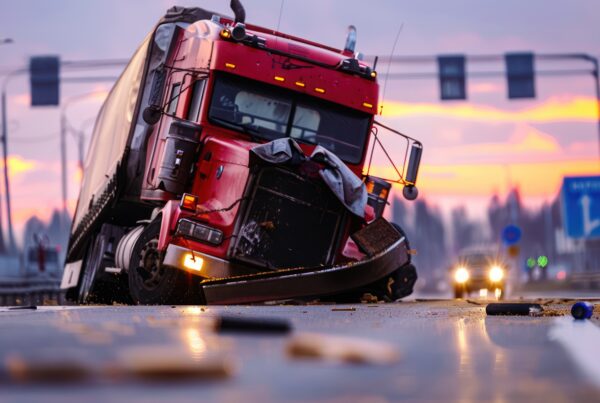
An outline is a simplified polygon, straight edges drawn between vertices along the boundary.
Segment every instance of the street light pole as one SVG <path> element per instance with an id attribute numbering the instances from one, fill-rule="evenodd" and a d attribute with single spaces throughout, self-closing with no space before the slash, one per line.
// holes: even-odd
<path id="1" fill-rule="evenodd" d="M 66 117 L 64 107 L 61 111 L 60 124 L 60 141 L 61 163 L 61 172 L 62 194 L 62 206 L 63 214 L 67 214 L 68 210 L 67 209 L 67 165 L 66 158 L 67 160 L 66 152 L 67 154 L 66 145 L 66 134 L 67 130 L 66 123 Z"/>
<path id="2" fill-rule="evenodd" d="M 3 160 L 6 207 L 9 242 L 7 252 L 11 254 L 15 252 L 16 248 L 12 222 L 12 217 L 10 193 L 10 185 L 8 161 L 8 152 L 7 143 L 8 135 L 7 114 L 6 110 L 7 106 L 6 97 L 6 91 L 9 80 L 14 76 L 23 72 L 23 68 L 12 72 L 5 76 L 2 87 L 1 99 L 2 121 L 2 132 Z"/>

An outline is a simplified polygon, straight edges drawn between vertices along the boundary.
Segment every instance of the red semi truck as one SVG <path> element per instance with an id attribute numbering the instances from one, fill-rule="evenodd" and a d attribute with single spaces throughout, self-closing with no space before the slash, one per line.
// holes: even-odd
<path id="1" fill-rule="evenodd" d="M 197 8 L 171 8 L 138 49 L 106 99 L 97 119 L 85 165 L 82 185 L 71 232 L 62 285 L 69 299 L 80 303 L 117 300 L 145 304 L 174 303 L 243 303 L 320 296 L 347 298 L 370 292 L 380 298 L 397 299 L 411 293 L 416 277 L 406 236 L 401 229 L 381 218 L 391 186 L 390 181 L 368 175 L 373 148 L 381 143 L 377 135 L 387 131 L 404 137 L 403 164 L 398 169 L 406 198 L 413 199 L 417 194 L 415 185 L 422 149 L 421 143 L 376 122 L 378 95 L 377 72 L 354 53 L 355 31 L 350 31 L 344 51 L 246 23 L 245 12 L 238 0 L 231 3 L 236 18 L 230 18 Z"/>

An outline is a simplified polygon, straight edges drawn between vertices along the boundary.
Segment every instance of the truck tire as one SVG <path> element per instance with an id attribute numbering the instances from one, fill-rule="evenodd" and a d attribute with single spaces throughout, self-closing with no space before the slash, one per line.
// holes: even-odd
<path id="1" fill-rule="evenodd" d="M 417 272 L 415 266 L 412 264 L 410 259 L 411 255 L 408 255 L 409 259 L 408 263 L 394 271 L 391 275 L 372 284 L 374 293 L 371 293 L 384 301 L 396 301 L 409 295 L 412 294 L 414 286 L 418 278 Z M 398 232 L 405 238 L 407 249 L 410 249 L 409 241 L 403 229 L 397 223 L 391 223 Z"/>
<path id="2" fill-rule="evenodd" d="M 194 291 L 192 276 L 181 270 L 162 265 L 162 254 L 158 249 L 158 240 L 161 222 L 159 216 L 142 231 L 133 249 L 128 274 L 130 295 L 135 304 L 149 305 L 168 304 L 186 304 L 201 303 L 200 298 L 199 287 Z"/>
<path id="3" fill-rule="evenodd" d="M 411 263 L 409 254 L 409 261 L 388 276 L 355 290 L 345 293 L 326 298 L 326 300 L 332 300 L 338 302 L 350 303 L 360 301 L 365 294 L 370 294 L 379 300 L 387 302 L 393 302 L 412 294 L 414 286 L 418 278 L 417 272 L 415 266 Z M 391 223 L 394 227 L 406 240 L 407 249 L 411 249 L 409 243 L 404 231 L 398 224 Z"/>
<path id="4" fill-rule="evenodd" d="M 76 303 L 85 304 L 93 303 L 98 304 L 131 303 L 127 289 L 127 281 L 122 274 L 109 279 L 103 274 L 106 264 L 104 260 L 107 238 L 101 231 L 94 236 L 86 252 L 81 275 L 81 279 L 77 293 Z"/>

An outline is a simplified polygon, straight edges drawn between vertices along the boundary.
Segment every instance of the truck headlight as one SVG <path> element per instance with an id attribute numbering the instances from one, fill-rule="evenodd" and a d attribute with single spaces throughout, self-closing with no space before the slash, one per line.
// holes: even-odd
<path id="1" fill-rule="evenodd" d="M 498 282 L 502 280 L 504 276 L 504 270 L 499 266 L 492 266 L 488 274 L 489 275 L 489 279 L 493 282 Z"/>
<path id="2" fill-rule="evenodd" d="M 461 284 L 466 282 L 469 278 L 469 274 L 468 270 L 464 267 L 460 267 L 458 268 L 457 268 L 454 274 L 454 278 L 456 282 Z"/>
<path id="3" fill-rule="evenodd" d="M 195 222 L 185 219 L 181 219 L 178 223 L 176 233 L 185 237 L 211 244 L 218 245 L 222 243 L 223 239 L 223 235 L 222 231 L 210 227 L 206 225 Z"/>

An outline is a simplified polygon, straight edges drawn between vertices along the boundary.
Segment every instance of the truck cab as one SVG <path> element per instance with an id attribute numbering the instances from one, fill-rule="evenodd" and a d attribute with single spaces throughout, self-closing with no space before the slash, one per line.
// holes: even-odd
<path id="1" fill-rule="evenodd" d="M 404 161 L 400 183 L 413 195 L 422 147 L 418 141 L 375 122 L 379 90 L 376 70 L 358 59 L 353 49 L 339 50 L 240 21 L 201 10 L 173 8 L 146 39 L 111 92 L 99 115 L 85 168 L 83 183 L 75 216 L 63 284 L 75 301 L 84 302 L 97 295 L 127 293 L 135 303 L 209 302 L 209 289 L 224 289 L 244 277 L 265 283 L 265 278 L 276 279 L 293 270 L 315 274 L 315 268 L 341 268 L 378 257 L 393 244 L 404 249 L 386 264 L 391 268 L 387 274 L 361 272 L 364 279 L 330 287 L 330 294 L 380 281 L 387 282 L 389 275 L 404 266 L 414 283 L 416 274 L 410 263 L 405 233 L 381 218 L 392 183 L 365 173 L 370 164 L 368 149 L 376 146 L 378 130 L 388 130 L 405 137 L 411 161 Z M 229 294 L 223 301 L 246 302 L 316 294 L 301 284 L 293 293 L 267 292 L 253 298 L 250 292 L 237 299 Z M 376 239 L 386 233 L 388 239 Z"/>

